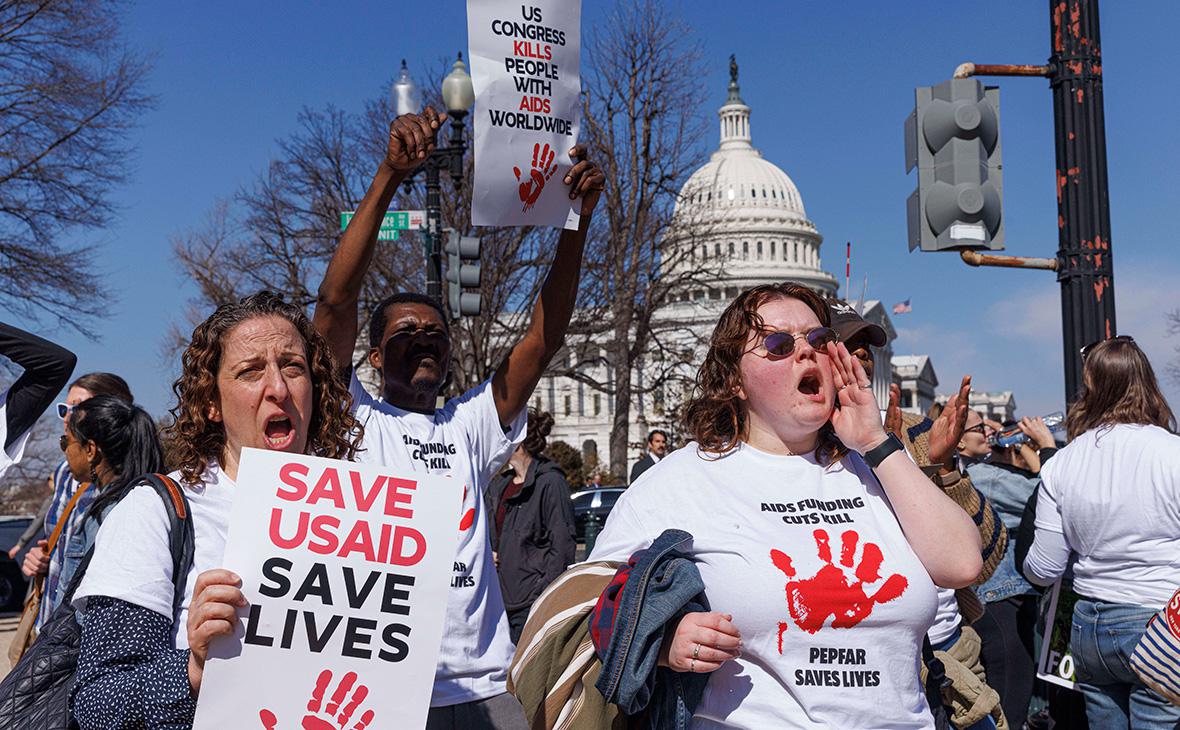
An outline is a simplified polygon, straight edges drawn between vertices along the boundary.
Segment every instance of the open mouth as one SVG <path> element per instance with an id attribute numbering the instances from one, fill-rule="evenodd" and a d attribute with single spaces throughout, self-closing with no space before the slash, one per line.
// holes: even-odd
<path id="1" fill-rule="evenodd" d="M 267 447 L 271 449 L 280 450 L 287 448 L 292 444 L 295 436 L 295 431 L 291 419 L 285 416 L 279 415 L 269 419 L 265 425 L 264 434 Z"/>
<path id="2" fill-rule="evenodd" d="M 820 393 L 820 389 L 822 382 L 818 374 L 814 373 L 808 373 L 803 376 L 799 382 L 798 389 L 803 394 L 813 398 L 822 397 Z"/>

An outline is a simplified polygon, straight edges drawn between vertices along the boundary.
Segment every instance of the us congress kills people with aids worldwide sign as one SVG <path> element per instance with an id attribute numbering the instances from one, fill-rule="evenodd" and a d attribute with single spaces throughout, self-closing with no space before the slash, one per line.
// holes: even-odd
<path id="1" fill-rule="evenodd" d="M 576 229 L 580 217 L 563 180 L 572 165 L 568 154 L 577 141 L 580 122 L 580 0 L 534 0 L 528 2 L 497 0 L 468 0 L 468 24 L 472 78 L 475 95 L 472 225 L 548 225 Z"/>
<path id="2" fill-rule="evenodd" d="M 235 636 L 213 642 L 205 668 L 194 727 L 198 730 L 313 728 L 423 728 L 427 717 L 457 541 L 463 484 L 452 479 L 378 466 L 245 448 L 238 476 L 223 566 L 241 577 L 248 606 L 239 610 Z"/>

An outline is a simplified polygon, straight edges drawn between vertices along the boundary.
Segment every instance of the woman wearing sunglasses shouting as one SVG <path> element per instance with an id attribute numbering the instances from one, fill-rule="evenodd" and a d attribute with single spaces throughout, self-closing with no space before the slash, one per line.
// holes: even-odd
<path id="1" fill-rule="evenodd" d="M 688 613 L 666 626 L 659 662 L 677 672 L 710 673 L 691 725 L 696 728 L 934 727 L 919 678 L 922 639 L 936 616 L 936 585 L 954 588 L 970 585 L 981 570 L 979 535 L 969 516 L 916 468 L 895 436 L 887 436 L 866 372 L 829 328 L 829 309 L 816 293 L 794 283 L 758 286 L 742 293 L 721 315 L 686 409 L 685 428 L 696 440 L 650 469 L 618 500 L 590 559 L 625 561 L 670 527 L 692 534 L 691 549 L 712 611 Z"/>

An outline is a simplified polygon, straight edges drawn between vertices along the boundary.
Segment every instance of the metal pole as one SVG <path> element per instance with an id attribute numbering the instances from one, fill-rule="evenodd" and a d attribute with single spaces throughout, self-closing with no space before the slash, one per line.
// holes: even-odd
<path id="1" fill-rule="evenodd" d="M 1052 64 L 1054 71 L 1051 80 L 1055 126 L 1059 239 L 1057 279 L 1061 283 L 1066 403 L 1076 400 L 1081 383 L 1082 362 L 1079 349 L 1092 342 L 1112 336 L 1116 333 L 1102 78 L 1098 0 L 1050 0 Z"/>
<path id="2" fill-rule="evenodd" d="M 442 299 L 441 281 L 442 277 L 442 262 L 440 242 L 441 219 L 440 198 L 440 179 L 438 162 L 434 159 L 428 159 L 425 165 L 425 178 L 427 217 L 427 230 L 425 238 L 426 276 L 426 292 L 429 297 L 441 303 Z"/>

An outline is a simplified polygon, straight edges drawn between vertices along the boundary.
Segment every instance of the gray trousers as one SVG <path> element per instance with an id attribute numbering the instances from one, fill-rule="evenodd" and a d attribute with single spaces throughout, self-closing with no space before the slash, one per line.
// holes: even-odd
<path id="1" fill-rule="evenodd" d="M 430 708 L 425 730 L 529 730 L 521 705 L 517 699 L 507 692 L 490 698 L 443 707 Z"/>

